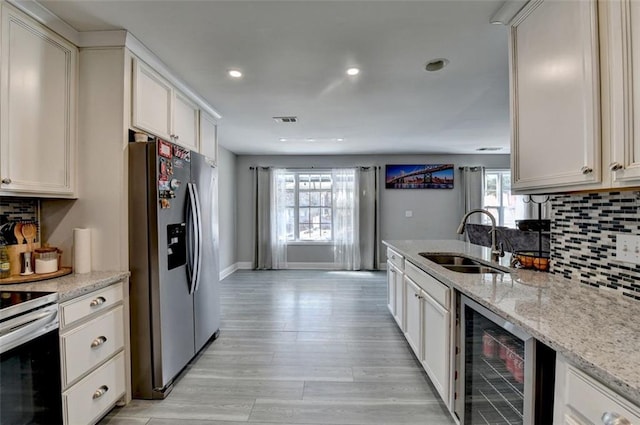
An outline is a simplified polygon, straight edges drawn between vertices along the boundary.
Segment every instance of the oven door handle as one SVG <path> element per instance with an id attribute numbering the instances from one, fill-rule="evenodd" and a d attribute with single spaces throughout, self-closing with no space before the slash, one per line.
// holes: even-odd
<path id="1" fill-rule="evenodd" d="M 8 351 L 13 348 L 30 341 L 58 327 L 58 307 L 56 305 L 42 309 L 35 314 L 22 316 L 16 318 L 20 320 L 13 320 L 3 323 L 0 329 L 0 354 Z"/>

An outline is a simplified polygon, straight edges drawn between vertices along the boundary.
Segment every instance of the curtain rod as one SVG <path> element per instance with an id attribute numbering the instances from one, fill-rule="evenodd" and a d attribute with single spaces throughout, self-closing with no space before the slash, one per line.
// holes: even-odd
<path id="1" fill-rule="evenodd" d="M 353 168 L 368 169 L 372 168 L 381 169 L 381 166 L 362 166 L 340 167 L 312 167 L 314 166 L 308 167 L 284 167 L 262 166 L 250 166 L 249 169 L 252 170 L 259 168 L 267 169 L 272 168 L 282 168 L 286 170 L 304 170 L 302 171 L 311 170 L 330 170 L 333 168 Z"/>

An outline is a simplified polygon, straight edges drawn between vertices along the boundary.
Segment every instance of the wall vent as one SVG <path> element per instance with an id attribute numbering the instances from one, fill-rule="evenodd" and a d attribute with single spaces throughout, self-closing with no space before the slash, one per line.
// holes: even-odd
<path id="1" fill-rule="evenodd" d="M 297 118 L 296 116 L 279 116 L 277 117 L 273 117 L 274 121 L 278 122 L 279 123 L 296 123 L 298 119 Z"/>

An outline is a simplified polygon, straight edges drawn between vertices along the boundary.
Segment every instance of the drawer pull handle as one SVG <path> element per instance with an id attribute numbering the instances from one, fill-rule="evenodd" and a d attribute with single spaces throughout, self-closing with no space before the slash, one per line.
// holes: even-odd
<path id="1" fill-rule="evenodd" d="M 92 307 L 96 307 L 106 302 L 106 298 L 100 296 L 90 302 L 90 306 Z"/>
<path id="2" fill-rule="evenodd" d="M 611 412 L 605 412 L 602 416 L 601 420 L 602 420 L 603 425 L 632 425 L 632 423 L 626 418 L 617 413 Z"/>
<path id="3" fill-rule="evenodd" d="M 593 168 L 592 168 L 588 166 L 583 166 L 580 171 L 581 171 L 581 173 L 585 175 L 589 175 L 589 174 L 593 173 Z"/>
<path id="4" fill-rule="evenodd" d="M 109 389 L 108 386 L 104 385 L 103 385 L 94 392 L 92 397 L 94 400 L 98 399 L 104 395 Z"/>
<path id="5" fill-rule="evenodd" d="M 95 348 L 100 346 L 104 344 L 107 340 L 108 339 L 104 336 L 100 336 L 92 341 L 91 346 L 91 348 Z"/>
<path id="6" fill-rule="evenodd" d="M 3 178 L 2 181 L 3 184 L 11 184 L 12 182 L 13 181 L 9 178 Z"/>

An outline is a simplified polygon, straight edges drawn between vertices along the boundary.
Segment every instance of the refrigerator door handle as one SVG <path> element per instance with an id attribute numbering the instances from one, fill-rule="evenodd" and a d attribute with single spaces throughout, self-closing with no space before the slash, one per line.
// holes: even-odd
<path id="1" fill-rule="evenodd" d="M 199 274 L 198 268 L 199 264 L 198 258 L 200 257 L 199 249 L 201 245 L 199 228 L 198 205 L 196 199 L 197 194 L 193 183 L 188 183 L 188 205 L 187 214 L 188 230 L 191 236 L 188 240 L 189 247 L 188 251 L 189 255 L 187 266 L 188 277 L 189 281 L 189 293 L 192 294 L 195 290 L 196 285 Z"/>
<path id="2" fill-rule="evenodd" d="M 195 183 L 192 184 L 193 189 L 195 205 L 196 209 L 197 225 L 197 236 L 196 240 L 197 246 L 195 261 L 197 262 L 196 271 L 195 287 L 193 292 L 197 291 L 200 283 L 200 277 L 202 265 L 203 240 L 202 227 L 202 215 L 197 187 Z"/>

